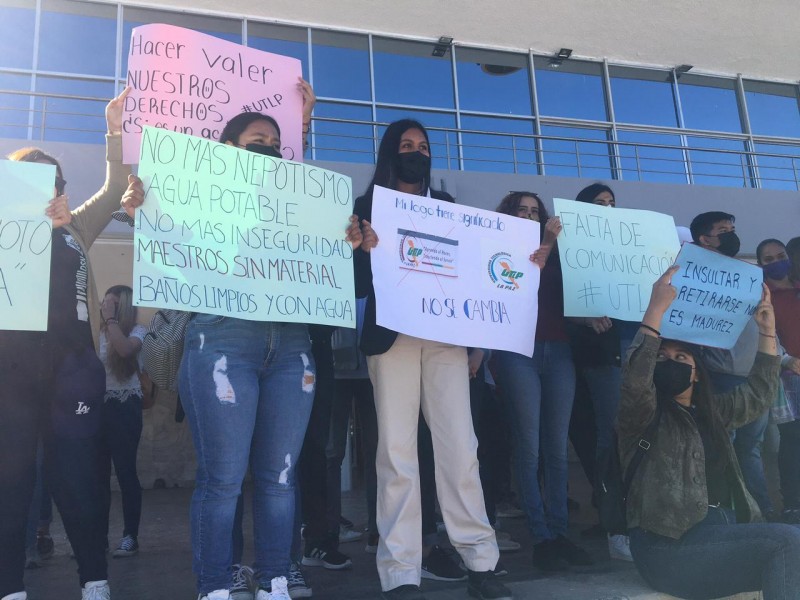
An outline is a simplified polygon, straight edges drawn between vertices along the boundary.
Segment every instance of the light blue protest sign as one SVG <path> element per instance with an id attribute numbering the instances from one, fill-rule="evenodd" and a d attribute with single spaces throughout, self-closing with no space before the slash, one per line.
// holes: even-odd
<path id="1" fill-rule="evenodd" d="M 555 214 L 560 217 L 563 227 L 558 243 L 563 279 L 565 315 L 579 317 L 610 317 L 631 321 L 640 321 L 649 302 L 652 285 L 673 263 L 681 247 L 672 216 L 649 211 L 607 207 L 556 198 L 554 202 Z"/>
<path id="2" fill-rule="evenodd" d="M 759 303 L 761 298 L 763 276 L 760 267 L 701 248 L 693 244 L 684 244 L 676 260 L 679 270 L 673 275 L 671 283 L 677 290 L 677 296 L 664 317 L 661 329 L 663 337 L 707 346 L 729 349 L 733 347 Z"/>
<path id="3" fill-rule="evenodd" d="M 354 289 L 352 247 L 344 240 L 352 209 L 351 178 L 307 164 L 286 161 L 184 134 L 146 127 L 142 137 L 139 177 L 144 181 L 145 201 L 136 212 L 134 244 L 134 303 L 140 306 L 177 309 L 253 320 L 311 323 L 355 327 Z"/>
<path id="4" fill-rule="evenodd" d="M 0 330 L 46 331 L 48 318 L 52 228 L 51 221 L 45 214 L 48 202 L 53 197 L 56 172 L 55 166 L 36 163 L 0 160 Z"/>

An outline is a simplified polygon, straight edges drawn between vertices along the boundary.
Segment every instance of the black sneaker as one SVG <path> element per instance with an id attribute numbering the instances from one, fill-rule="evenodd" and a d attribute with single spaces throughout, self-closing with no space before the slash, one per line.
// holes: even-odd
<path id="1" fill-rule="evenodd" d="M 583 549 L 579 547 L 561 534 L 553 542 L 553 546 L 555 547 L 558 554 L 571 565 L 578 566 L 586 566 L 593 565 L 594 562 L 588 553 Z"/>
<path id="2" fill-rule="evenodd" d="M 467 573 L 462 569 L 449 552 L 437 545 L 435 545 L 431 550 L 427 557 L 422 557 L 422 566 L 421 577 L 427 579 L 442 581 L 464 581 L 467 577 Z"/>
<path id="3" fill-rule="evenodd" d="M 513 597 L 511 592 L 508 588 L 498 581 L 495 575 L 492 571 L 480 572 L 469 571 L 468 593 L 470 597 L 477 598 L 483 600 L 512 600 Z"/>
<path id="4" fill-rule="evenodd" d="M 367 542 L 365 546 L 365 552 L 371 554 L 376 554 L 378 546 L 379 540 L 379 533 L 369 533 L 367 538 Z"/>
<path id="5" fill-rule="evenodd" d="M 382 598 L 385 600 L 426 600 L 426 597 L 421 592 L 418 586 L 408 584 L 406 585 L 402 585 L 382 593 Z"/>
<path id="6" fill-rule="evenodd" d="M 551 572 L 564 570 L 568 568 L 568 563 L 561 555 L 558 549 L 555 545 L 555 540 L 545 540 L 534 545 L 533 550 L 533 566 L 545 571 Z"/>
<path id="7" fill-rule="evenodd" d="M 302 565 L 312 567 L 323 567 L 330 570 L 342 570 L 352 568 L 352 563 L 349 557 L 335 549 L 323 546 L 319 546 L 311 548 L 307 546 L 302 560 Z"/>

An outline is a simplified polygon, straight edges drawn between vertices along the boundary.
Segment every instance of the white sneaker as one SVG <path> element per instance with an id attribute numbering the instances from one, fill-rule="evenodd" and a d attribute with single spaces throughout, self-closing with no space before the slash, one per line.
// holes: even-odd
<path id="1" fill-rule="evenodd" d="M 25 591 L 21 591 L 4 596 L 0 600 L 27 600 L 27 595 Z"/>
<path id="2" fill-rule="evenodd" d="M 283 577 L 279 577 L 271 579 L 271 592 L 267 592 L 266 590 L 262 589 L 259 590 L 256 596 L 256 600 L 291 600 L 288 590 L 287 578 Z"/>
<path id="3" fill-rule="evenodd" d="M 353 542 L 360 540 L 364 534 L 349 528 L 340 527 L 339 534 L 339 543 L 341 544 Z"/>
<path id="4" fill-rule="evenodd" d="M 90 581 L 86 583 L 82 589 L 82 600 L 110 600 L 111 597 L 109 585 L 107 580 L 101 580 L 99 581 Z"/>
<path id="5" fill-rule="evenodd" d="M 628 536 L 624 535 L 612 535 L 608 534 L 608 545 L 610 557 L 613 559 L 628 561 L 633 563 L 633 558 L 630 551 L 630 540 Z"/>
<path id="6" fill-rule="evenodd" d="M 219 589 L 198 597 L 198 600 L 229 600 L 230 598 L 229 590 L 225 589 Z"/>

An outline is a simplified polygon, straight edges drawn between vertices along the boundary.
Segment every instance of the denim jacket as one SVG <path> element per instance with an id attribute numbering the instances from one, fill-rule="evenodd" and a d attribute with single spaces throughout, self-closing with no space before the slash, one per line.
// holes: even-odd
<path id="1" fill-rule="evenodd" d="M 704 447 L 692 416 L 677 405 L 664 410 L 649 450 L 633 479 L 627 500 L 627 521 L 630 528 L 639 527 L 657 534 L 677 539 L 706 516 L 708 509 Z M 627 468 L 642 435 L 655 414 L 656 398 L 653 376 L 660 339 L 639 332 L 634 339 L 623 367 L 623 378 L 618 420 L 619 453 L 623 471 Z M 712 396 L 723 424 L 729 431 L 754 420 L 765 412 L 777 396 L 780 357 L 758 352 L 746 383 L 729 392 Z M 744 523 L 762 520 L 756 503 L 746 490 L 732 444 L 727 439 L 722 451 L 729 466 L 730 482 L 737 522 Z"/>

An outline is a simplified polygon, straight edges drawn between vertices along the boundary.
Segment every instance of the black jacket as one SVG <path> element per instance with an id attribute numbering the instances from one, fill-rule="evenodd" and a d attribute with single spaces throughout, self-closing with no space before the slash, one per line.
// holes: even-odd
<path id="1" fill-rule="evenodd" d="M 390 349 L 397 336 L 398 332 L 376 325 L 376 306 L 375 293 L 373 288 L 371 263 L 369 254 L 358 248 L 354 253 L 355 285 L 356 297 L 360 298 L 367 297 L 363 329 L 360 346 L 365 355 L 374 355 L 384 353 Z M 355 202 L 354 213 L 361 219 L 372 220 L 372 193 L 358 197 Z M 431 197 L 437 200 L 455 202 L 454 198 L 445 192 L 438 191 L 431 189 Z M 385 239 L 382 243 L 388 243 Z"/>

